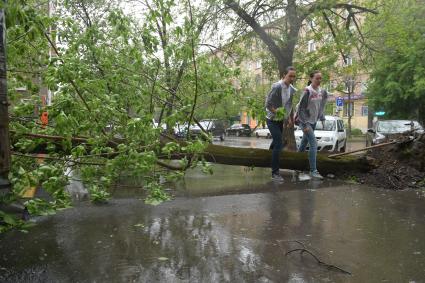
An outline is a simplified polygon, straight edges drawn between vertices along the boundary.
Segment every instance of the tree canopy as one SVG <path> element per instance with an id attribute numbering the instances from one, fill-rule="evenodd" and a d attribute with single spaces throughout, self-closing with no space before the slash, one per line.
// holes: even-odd
<path id="1" fill-rule="evenodd" d="M 425 19 L 425 6 L 423 1 L 383 1 L 379 16 L 368 19 L 366 23 L 368 44 L 374 49 L 370 59 L 370 82 L 368 88 L 368 96 L 373 106 L 376 111 L 385 111 L 388 118 L 405 118 L 417 119 L 423 123 L 425 122 Z"/>

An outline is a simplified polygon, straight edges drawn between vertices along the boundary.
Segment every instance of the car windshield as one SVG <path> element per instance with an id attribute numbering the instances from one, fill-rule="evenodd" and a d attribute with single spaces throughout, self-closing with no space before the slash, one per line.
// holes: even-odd
<path id="1" fill-rule="evenodd" d="M 397 133 L 403 133 L 403 132 L 411 130 L 411 122 L 406 120 L 401 120 L 399 121 L 379 121 L 377 126 L 377 130 L 378 132 Z M 414 122 L 414 129 L 420 129 L 420 125 L 416 122 Z"/>
<path id="2" fill-rule="evenodd" d="M 318 131 L 335 131 L 336 127 L 336 121 L 334 120 L 325 120 L 323 126 L 322 124 L 319 120 L 319 122 L 317 122 L 315 130 Z"/>

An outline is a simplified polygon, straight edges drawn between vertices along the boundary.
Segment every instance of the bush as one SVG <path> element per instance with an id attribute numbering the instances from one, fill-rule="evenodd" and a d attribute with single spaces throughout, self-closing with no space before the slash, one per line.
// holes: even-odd
<path id="1" fill-rule="evenodd" d="M 361 130 L 357 128 L 353 128 L 351 131 L 351 135 L 356 136 L 364 135 L 363 134 Z"/>

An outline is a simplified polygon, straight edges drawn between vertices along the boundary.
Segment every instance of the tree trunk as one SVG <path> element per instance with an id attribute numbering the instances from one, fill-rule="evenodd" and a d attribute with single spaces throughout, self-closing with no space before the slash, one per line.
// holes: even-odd
<path id="1" fill-rule="evenodd" d="M 3 8 L 0 11 L 0 182 L 8 185 L 7 176 L 10 170 L 11 158 L 10 146 L 9 129 L 8 107 L 9 105 L 7 97 L 7 86 L 6 63 L 6 36 L 5 13 Z"/>
<path id="2" fill-rule="evenodd" d="M 204 158 L 208 161 L 222 164 L 233 165 L 238 165 L 252 167 L 271 167 L 271 157 L 272 151 L 264 149 L 242 148 L 237 148 L 215 145 L 209 145 L 205 151 Z M 361 157 L 346 156 L 338 159 L 329 159 L 326 155 L 318 154 L 317 161 L 318 170 L 323 174 L 328 174 L 341 175 L 353 172 L 366 172 L 372 169 L 373 167 L 365 158 Z M 309 171 L 308 153 L 289 152 L 283 151 L 280 156 L 280 168 L 304 171 Z"/>
<path id="3" fill-rule="evenodd" d="M 278 67 L 280 78 L 283 75 L 287 67 L 293 65 L 293 57 L 296 43 L 297 43 L 302 22 L 304 18 L 299 16 L 297 13 L 296 1 L 289 1 L 287 11 L 288 17 L 285 18 L 288 22 L 288 27 L 287 40 L 281 48 L 275 41 L 257 21 L 255 18 L 250 15 L 236 2 L 231 0 L 225 1 L 226 5 L 234 11 L 246 24 L 250 26 L 267 47 L 275 59 Z M 296 151 L 296 145 L 293 126 L 289 128 L 284 124 L 284 143 L 286 144 L 285 148 L 289 151 Z"/>
<path id="4" fill-rule="evenodd" d="M 284 148 L 287 151 L 295 152 L 297 150 L 296 145 L 294 129 L 294 126 L 288 127 L 288 124 L 286 123 L 285 122 L 283 130 Z"/>
<path id="5" fill-rule="evenodd" d="M 237 165 L 251 167 L 271 167 L 271 157 L 272 151 L 264 149 L 248 148 L 238 148 L 209 144 L 203 154 L 205 160 L 215 163 L 230 165 Z M 359 172 L 367 172 L 374 168 L 372 164 L 368 162 L 366 158 L 360 157 L 346 156 L 336 159 L 327 158 L 327 155 L 319 153 L 317 159 L 317 166 L 319 171 L 323 174 L 329 174 L 340 175 Z M 304 171 L 309 171 L 308 153 L 302 153 L 283 151 L 280 156 L 280 165 L 282 169 L 288 169 Z M 26 137 L 31 138 L 44 139 L 54 141 L 59 141 L 66 138 L 62 137 L 32 134 L 27 134 Z M 37 148 L 32 150 L 31 153 L 47 153 L 46 144 L 40 143 Z M 81 144 L 85 142 L 86 138 L 72 138 L 73 145 Z M 61 148 L 61 144 L 57 143 L 56 150 L 68 155 L 69 149 Z M 177 154 L 171 156 L 171 159 L 181 159 L 186 155 Z M 165 143 L 171 140 L 165 136 L 161 143 Z M 114 154 L 106 154 L 104 155 L 112 158 Z M 185 143 L 182 141 L 182 145 Z"/>

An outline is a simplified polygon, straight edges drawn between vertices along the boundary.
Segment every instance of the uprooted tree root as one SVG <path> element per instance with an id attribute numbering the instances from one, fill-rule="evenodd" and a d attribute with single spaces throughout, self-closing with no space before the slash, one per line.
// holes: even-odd
<path id="1" fill-rule="evenodd" d="M 409 189 L 416 189 L 425 188 L 425 134 L 412 139 L 401 135 L 397 139 L 397 143 L 383 147 L 370 150 L 367 154 L 368 161 L 373 164 L 375 168 L 366 173 L 360 173 L 356 174 L 357 179 L 362 183 L 395 190 Z"/>

